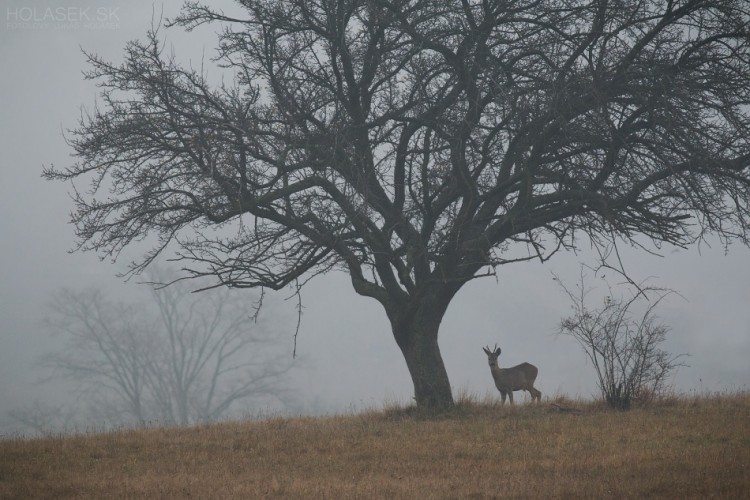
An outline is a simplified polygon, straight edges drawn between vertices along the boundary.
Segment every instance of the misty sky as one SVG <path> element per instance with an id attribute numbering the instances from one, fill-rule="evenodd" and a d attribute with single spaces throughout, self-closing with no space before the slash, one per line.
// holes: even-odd
<path id="1" fill-rule="evenodd" d="M 61 288 L 103 287 L 110 293 L 131 297 L 147 292 L 114 276 L 128 261 L 116 264 L 90 253 L 68 253 L 75 245 L 73 227 L 67 223 L 72 206 L 68 185 L 44 181 L 40 176 L 43 165 L 67 166 L 72 160 L 62 132 L 76 126 L 83 106 L 93 108 L 97 91 L 93 82 L 82 79 L 85 59 L 80 48 L 119 62 L 126 41 L 144 37 L 155 15 L 174 16 L 180 2 L 163 5 L 144 1 L 108 2 L 108 8 L 81 0 L 54 2 L 5 0 L 0 11 L 0 401 L 0 422 L 7 411 L 50 394 L 36 382 L 35 360 L 56 345 L 42 324 L 50 295 Z M 552 271 L 573 286 L 579 272 L 579 262 L 594 262 L 586 248 L 578 255 L 560 254 L 544 265 L 537 262 L 514 264 L 499 269 L 497 277 L 478 280 L 464 288 L 451 306 L 441 328 L 440 345 L 455 392 L 496 393 L 481 346 L 498 343 L 502 348 L 501 367 L 529 360 L 539 367 L 537 386 L 545 395 L 591 396 L 595 389 L 592 369 L 573 340 L 555 335 L 559 321 L 570 308 L 553 279 Z M 667 299 L 657 314 L 672 328 L 667 348 L 672 352 L 691 354 L 673 380 L 678 391 L 748 390 L 750 375 L 750 250 L 735 243 L 727 255 L 717 241 L 687 250 L 660 249 L 661 257 L 621 247 L 626 268 L 635 281 L 653 277 L 651 284 L 673 288 L 684 296 Z M 314 280 L 303 294 L 304 315 L 297 349 L 307 368 L 298 385 L 305 400 L 337 411 L 382 406 L 383 401 L 408 401 L 413 391 L 405 364 L 391 336 L 387 320 L 378 303 L 355 295 L 345 275 L 333 275 Z M 216 26 L 186 34 L 173 29 L 163 32 L 180 60 L 196 62 L 213 55 Z M 288 323 L 297 303 L 288 302 L 288 317 L 278 319 Z M 291 354 L 293 329 L 283 332 Z"/>

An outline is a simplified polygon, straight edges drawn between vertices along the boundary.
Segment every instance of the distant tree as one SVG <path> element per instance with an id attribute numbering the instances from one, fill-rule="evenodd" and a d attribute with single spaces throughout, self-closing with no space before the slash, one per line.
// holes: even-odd
<path id="1" fill-rule="evenodd" d="M 572 303 L 573 314 L 561 320 L 559 332 L 575 339 L 580 345 L 595 369 L 598 387 L 603 398 L 609 406 L 619 409 L 629 409 L 632 402 L 638 399 L 646 400 L 663 394 L 669 377 L 680 364 L 679 359 L 684 355 L 673 355 L 662 349 L 669 328 L 658 320 L 654 313 L 657 306 L 673 291 L 659 288 L 642 286 L 629 298 L 615 297 L 611 287 L 600 308 L 591 308 L 587 303 L 587 295 L 592 291 L 586 287 L 583 273 L 576 291 L 572 291 L 558 280 Z M 646 302 L 645 312 L 639 317 L 635 310 L 642 302 Z"/>
<path id="2" fill-rule="evenodd" d="M 213 290 L 199 295 L 189 294 L 183 282 L 164 289 L 151 291 L 151 302 L 128 304 L 111 302 L 101 291 L 77 292 L 65 290 L 55 297 L 50 325 L 64 336 L 62 350 L 48 355 L 45 364 L 53 369 L 55 376 L 79 383 L 81 401 L 88 403 L 93 417 L 109 422 L 135 421 L 141 423 L 151 421 L 174 424 L 215 421 L 244 405 L 267 405 L 274 401 L 282 402 L 291 395 L 286 378 L 292 366 L 292 358 L 279 349 L 279 340 L 266 322 L 253 323 L 253 313 L 226 290 Z"/>
<path id="3" fill-rule="evenodd" d="M 470 280 L 493 273 L 500 264 L 550 256 L 581 241 L 688 245 L 712 232 L 726 242 L 736 237 L 747 242 L 750 194 L 750 10 L 745 0 L 572 0 L 561 2 L 530 0 L 246 0 L 233 16 L 190 1 L 169 25 L 190 30 L 206 23 L 220 23 L 217 62 L 225 73 L 221 84 L 210 84 L 207 71 L 182 67 L 164 48 L 156 27 L 144 41 L 129 42 L 121 65 L 89 53 L 90 77 L 102 87 L 102 105 L 84 117 L 69 139 L 79 161 L 66 169 L 46 168 L 46 178 L 91 182 L 91 191 L 76 190 L 73 218 L 82 248 L 112 255 L 150 233 L 159 241 L 131 270 L 137 273 L 168 248 L 184 261 L 186 276 L 212 275 L 220 285 L 279 289 L 336 269 L 350 274 L 353 290 L 382 304 L 413 381 L 416 404 L 428 407 L 452 405 L 451 387 L 438 345 L 438 327 L 455 294 Z"/>
<path id="4" fill-rule="evenodd" d="M 76 426 L 76 412 L 68 406 L 64 404 L 46 404 L 37 400 L 30 404 L 21 408 L 15 408 L 8 411 L 7 416 L 9 421 L 15 424 L 19 424 L 25 429 L 39 435 L 45 435 L 53 433 L 67 432 Z"/>

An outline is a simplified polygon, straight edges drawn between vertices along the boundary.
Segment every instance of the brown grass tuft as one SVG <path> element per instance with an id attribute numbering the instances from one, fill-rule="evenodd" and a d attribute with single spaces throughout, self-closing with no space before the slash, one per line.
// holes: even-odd
<path id="1" fill-rule="evenodd" d="M 740 394 L 706 398 L 676 398 L 624 412 L 607 410 L 595 404 L 558 398 L 553 403 L 576 411 L 562 411 L 550 403 L 501 407 L 495 402 L 462 397 L 454 410 L 428 415 L 412 407 L 394 407 L 353 416 L 322 418 L 277 418 L 259 422 L 235 423 L 177 429 L 130 430 L 98 435 L 0 440 L 0 498 L 247 498 L 270 497 L 295 498 L 489 498 L 496 497 L 621 498 L 666 497 L 672 498 L 743 497 L 750 491 L 750 394 Z"/>

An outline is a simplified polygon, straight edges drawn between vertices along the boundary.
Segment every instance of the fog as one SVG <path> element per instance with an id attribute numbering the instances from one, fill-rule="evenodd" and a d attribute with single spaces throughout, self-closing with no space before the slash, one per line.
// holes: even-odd
<path id="1" fill-rule="evenodd" d="M 143 1 L 115 2 L 103 9 L 96 2 L 74 1 L 66 2 L 6 2 L 1 10 L 0 43 L 0 258 L 0 424 L 0 434 L 14 430 L 6 412 L 38 401 L 65 401 L 66 387 L 40 383 L 39 356 L 55 349 L 58 342 L 43 322 L 51 295 L 61 288 L 104 287 L 112 296 L 136 297 L 147 292 L 134 279 L 127 283 L 117 276 L 129 259 L 139 256 L 136 248 L 115 263 L 91 253 L 70 252 L 77 244 L 68 218 L 73 206 L 68 193 L 72 187 L 42 180 L 42 166 L 64 167 L 73 161 L 63 136 L 65 129 L 76 127 L 82 105 L 92 110 L 97 92 L 94 82 L 84 80 L 85 58 L 80 49 L 94 52 L 110 60 L 119 61 L 126 41 L 144 37 L 154 17 L 175 15 L 178 2 L 162 6 Z M 481 346 L 498 343 L 503 349 L 502 364 L 510 365 L 529 360 L 540 368 L 536 386 L 547 396 L 561 395 L 589 397 L 595 392 L 594 371 L 573 339 L 555 335 L 560 319 L 570 311 L 566 298 L 552 278 L 554 273 L 573 286 L 581 263 L 594 264 L 593 253 L 584 247 L 579 254 L 559 254 L 547 263 L 529 262 L 499 267 L 496 277 L 482 278 L 466 286 L 454 300 L 441 327 L 440 345 L 455 393 L 497 396 Z M 624 267 L 635 281 L 651 278 L 650 283 L 679 291 L 662 305 L 656 314 L 672 328 L 666 348 L 673 353 L 690 353 L 672 382 L 679 393 L 746 390 L 750 381 L 750 250 L 735 244 L 726 252 L 719 242 L 710 240 L 699 247 L 682 250 L 666 247 L 655 255 L 622 246 Z M 303 316 L 297 339 L 298 360 L 304 364 L 296 381 L 302 410 L 338 412 L 382 407 L 385 402 L 409 402 L 412 394 L 411 381 L 383 311 L 375 301 L 355 295 L 346 275 L 336 273 L 314 279 L 302 292 Z M 185 34 L 173 29 L 164 32 L 180 59 L 198 61 L 212 55 L 216 40 L 214 26 Z M 291 326 L 281 331 L 291 356 L 294 343 L 297 301 L 289 291 L 278 293 L 280 322 Z"/>

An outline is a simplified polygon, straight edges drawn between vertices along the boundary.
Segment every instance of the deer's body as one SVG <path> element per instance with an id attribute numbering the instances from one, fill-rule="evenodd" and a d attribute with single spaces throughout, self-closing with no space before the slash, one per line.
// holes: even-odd
<path id="1" fill-rule="evenodd" d="M 531 394 L 532 400 L 541 401 L 541 392 L 533 386 L 538 373 L 537 367 L 529 363 L 524 363 L 508 368 L 500 368 L 497 361 L 502 349 L 496 347 L 493 352 L 488 348 L 483 348 L 488 357 L 488 361 L 495 384 L 501 395 L 502 404 L 504 404 L 507 396 L 513 405 L 513 391 L 523 390 L 527 391 Z"/>

